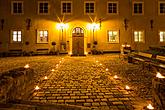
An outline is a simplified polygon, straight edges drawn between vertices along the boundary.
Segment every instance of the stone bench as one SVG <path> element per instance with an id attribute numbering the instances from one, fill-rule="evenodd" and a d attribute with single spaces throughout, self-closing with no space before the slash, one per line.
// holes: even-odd
<path id="1" fill-rule="evenodd" d="M 35 53 L 33 54 L 38 55 L 48 55 L 49 53 L 49 49 L 45 48 L 41 48 L 43 49 L 37 49 Z"/>
<path id="2" fill-rule="evenodd" d="M 9 56 L 22 56 L 23 54 L 23 53 L 22 49 L 11 49 L 13 50 L 9 50 L 8 53 Z"/>

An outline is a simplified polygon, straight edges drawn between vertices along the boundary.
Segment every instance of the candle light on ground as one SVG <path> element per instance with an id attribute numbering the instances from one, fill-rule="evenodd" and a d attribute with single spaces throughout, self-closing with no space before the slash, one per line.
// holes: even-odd
<path id="1" fill-rule="evenodd" d="M 23 67 L 25 68 L 26 68 L 26 69 L 30 67 L 29 64 L 27 64 Z"/>
<path id="2" fill-rule="evenodd" d="M 113 77 L 116 79 L 118 79 L 118 76 L 116 75 Z"/>
<path id="3" fill-rule="evenodd" d="M 107 71 L 110 69 L 106 68 L 106 72 Z"/>
<path id="4" fill-rule="evenodd" d="M 165 78 L 165 76 L 164 76 L 158 72 L 157 73 L 156 77 L 159 78 Z"/>
<path id="5" fill-rule="evenodd" d="M 130 88 L 127 84 L 125 88 L 128 90 L 130 89 Z"/>
<path id="6" fill-rule="evenodd" d="M 100 62 L 100 67 L 102 65 Z"/>
<path id="7" fill-rule="evenodd" d="M 61 62 L 62 61 L 58 62 L 61 63 Z"/>
<path id="8" fill-rule="evenodd" d="M 46 80 L 49 78 L 46 76 L 43 78 Z"/>
<path id="9" fill-rule="evenodd" d="M 54 72 L 56 70 L 53 69 L 50 71 Z"/>
<path id="10" fill-rule="evenodd" d="M 148 109 L 153 110 L 154 108 L 150 103 L 147 107 Z"/>
<path id="11" fill-rule="evenodd" d="M 37 85 L 35 88 L 35 90 L 39 90 L 40 89 Z"/>
<path id="12" fill-rule="evenodd" d="M 100 62 L 98 61 L 97 59 L 96 63 Z"/>

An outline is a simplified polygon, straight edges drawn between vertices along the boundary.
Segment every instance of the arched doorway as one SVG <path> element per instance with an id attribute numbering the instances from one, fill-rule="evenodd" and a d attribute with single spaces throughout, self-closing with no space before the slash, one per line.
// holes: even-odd
<path id="1" fill-rule="evenodd" d="M 80 56 L 84 55 L 84 30 L 82 28 L 78 27 L 77 27 L 73 29 L 72 34 L 72 55 Z"/>

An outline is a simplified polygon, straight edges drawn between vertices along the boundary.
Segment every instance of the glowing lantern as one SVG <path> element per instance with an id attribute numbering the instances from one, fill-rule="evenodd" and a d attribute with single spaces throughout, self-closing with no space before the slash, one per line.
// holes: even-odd
<path id="1" fill-rule="evenodd" d="M 27 64 L 23 67 L 27 69 L 30 67 L 29 64 Z"/>
<path id="2" fill-rule="evenodd" d="M 46 76 L 43 78 L 46 80 L 49 78 Z"/>
<path id="3" fill-rule="evenodd" d="M 147 107 L 148 109 L 152 109 L 153 110 L 154 108 L 150 103 Z"/>
<path id="4" fill-rule="evenodd" d="M 35 88 L 35 90 L 39 90 L 40 89 L 37 85 Z"/>
<path id="5" fill-rule="evenodd" d="M 158 71 L 156 77 L 159 78 L 165 78 L 165 76 L 161 75 Z"/>
<path id="6" fill-rule="evenodd" d="M 126 85 L 125 89 L 126 88 L 128 91 L 130 88 L 130 87 Z"/>

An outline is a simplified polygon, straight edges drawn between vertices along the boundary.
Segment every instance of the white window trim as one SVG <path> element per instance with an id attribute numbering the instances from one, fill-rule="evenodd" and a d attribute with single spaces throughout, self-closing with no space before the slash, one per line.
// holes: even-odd
<path id="1" fill-rule="evenodd" d="M 37 30 L 36 43 L 39 44 L 48 44 L 49 42 L 49 33 L 48 29 L 41 29 Z M 48 39 L 47 37 L 48 41 L 46 42 L 38 42 L 38 37 L 40 37 L 39 31 L 40 32 L 41 31 L 47 31 L 48 33 Z"/>
<path id="2" fill-rule="evenodd" d="M 23 15 L 24 13 L 24 2 L 22 1 L 11 1 L 11 14 L 14 15 Z M 13 7 L 13 3 L 22 3 L 22 13 L 14 13 Z"/>
<path id="3" fill-rule="evenodd" d="M 109 42 L 107 37 L 107 39 L 107 43 L 112 44 L 119 44 L 120 42 L 120 37 L 119 30 L 107 30 L 107 36 L 108 38 L 109 36 L 109 31 L 117 31 L 118 41 L 114 42 L 110 41 Z"/>
<path id="4" fill-rule="evenodd" d="M 17 43 L 15 44 L 19 43 L 23 43 L 23 34 L 24 34 L 22 29 L 14 29 L 10 30 L 10 43 Z M 13 31 L 21 31 L 21 41 L 20 42 L 18 41 L 13 41 Z"/>
<path id="5" fill-rule="evenodd" d="M 73 13 L 73 7 L 72 9 L 73 5 L 72 1 L 61 1 L 61 15 L 72 15 Z M 71 13 L 63 13 L 63 5 L 62 4 L 64 3 L 71 3 Z"/>
<path id="6" fill-rule="evenodd" d="M 136 43 L 141 43 L 145 43 L 145 31 L 143 30 L 134 30 L 133 33 L 133 41 Z M 138 41 L 135 41 L 134 31 L 135 33 L 135 31 L 139 32 L 143 32 L 143 41 L 141 41 L 139 42 L 139 38 Z"/>
<path id="7" fill-rule="evenodd" d="M 117 1 L 108 1 L 107 4 L 107 14 L 110 15 L 118 15 L 119 13 L 119 2 Z M 116 3 L 117 5 L 117 13 L 109 13 L 108 10 L 109 12 L 108 8 L 108 4 L 111 3 Z"/>
<path id="8" fill-rule="evenodd" d="M 94 15 L 96 12 L 96 2 L 94 1 L 84 1 L 84 15 Z M 86 3 L 94 3 L 94 13 L 86 13 Z"/>
<path id="9" fill-rule="evenodd" d="M 132 4 L 132 15 L 144 15 L 144 2 L 142 1 L 133 1 Z M 142 13 L 134 13 L 134 4 L 137 3 L 142 3 Z"/>
<path id="10" fill-rule="evenodd" d="M 165 1 L 158 1 L 158 15 L 165 15 L 165 13 L 160 13 L 160 3 L 165 3 Z"/>
<path id="11" fill-rule="evenodd" d="M 50 13 L 50 2 L 48 1 L 38 1 L 38 15 L 49 15 Z M 48 3 L 48 13 L 40 13 L 40 3 Z"/>

